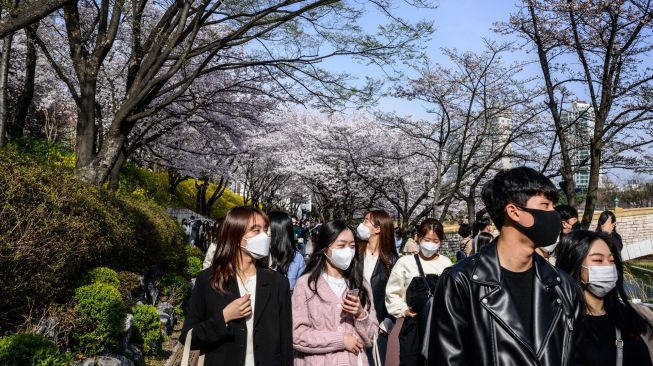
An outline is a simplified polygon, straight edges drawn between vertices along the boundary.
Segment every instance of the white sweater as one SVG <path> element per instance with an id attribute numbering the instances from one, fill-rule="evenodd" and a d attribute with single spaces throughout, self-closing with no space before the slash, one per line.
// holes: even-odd
<path id="1" fill-rule="evenodd" d="M 389 314 L 397 318 L 401 318 L 405 316 L 405 311 L 409 308 L 406 302 L 406 291 L 412 279 L 420 275 L 415 259 L 413 255 L 407 255 L 398 259 L 391 272 L 386 288 L 386 295 L 385 302 Z M 435 259 L 427 261 L 420 258 L 421 263 L 425 274 L 435 274 L 439 275 L 448 267 L 452 265 L 451 259 L 439 254 Z"/>

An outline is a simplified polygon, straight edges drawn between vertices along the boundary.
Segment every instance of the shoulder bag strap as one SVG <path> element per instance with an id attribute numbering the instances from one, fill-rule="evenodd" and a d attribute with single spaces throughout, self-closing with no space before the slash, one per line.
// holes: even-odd
<path id="1" fill-rule="evenodd" d="M 419 254 L 415 254 L 414 257 L 417 264 L 418 270 L 420 274 L 420 276 L 423 280 L 428 290 L 428 296 L 429 298 L 433 296 L 430 286 L 423 269 L 419 258 Z"/>
<path id="2" fill-rule="evenodd" d="M 622 366 L 623 364 L 623 349 L 624 345 L 620 329 L 616 326 L 616 341 L 615 341 L 617 349 L 617 353 L 616 366 Z"/>
<path id="3" fill-rule="evenodd" d="M 181 364 L 181 366 L 189 366 L 190 353 L 191 349 L 192 335 L 192 329 L 190 329 L 187 334 L 186 337 Z"/>
<path id="4" fill-rule="evenodd" d="M 191 346 L 192 340 L 192 329 L 188 331 L 185 343 L 181 362 L 180 366 L 191 366 L 190 363 Z M 205 355 L 201 352 L 194 366 L 203 366 L 205 359 Z"/>
<path id="5" fill-rule="evenodd" d="M 426 278 L 425 274 L 422 267 L 421 262 L 419 258 L 419 254 L 415 254 L 414 257 L 417 264 L 418 270 L 420 274 L 421 277 Z"/>

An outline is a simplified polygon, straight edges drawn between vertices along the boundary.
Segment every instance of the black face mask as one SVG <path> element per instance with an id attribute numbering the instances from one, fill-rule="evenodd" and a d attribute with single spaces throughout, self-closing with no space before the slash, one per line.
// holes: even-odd
<path id="1" fill-rule="evenodd" d="M 581 228 L 581 223 L 577 221 L 576 223 L 572 225 L 571 229 L 572 233 L 574 231 L 580 230 Z"/>
<path id="2" fill-rule="evenodd" d="M 534 242 L 537 247 L 548 246 L 556 243 L 559 237 L 561 229 L 561 218 L 558 212 L 554 210 L 548 211 L 517 206 L 522 210 L 529 213 L 533 216 L 534 222 L 532 226 L 526 227 L 517 222 L 513 222 L 516 228 Z"/>

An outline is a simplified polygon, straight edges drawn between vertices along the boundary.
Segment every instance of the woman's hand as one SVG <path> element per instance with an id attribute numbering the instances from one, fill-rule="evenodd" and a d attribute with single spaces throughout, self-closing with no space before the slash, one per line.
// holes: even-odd
<path id="1" fill-rule="evenodd" d="M 344 311 L 353 315 L 358 319 L 364 315 L 364 310 L 357 295 L 347 294 L 344 300 L 342 307 L 343 311 Z"/>
<path id="2" fill-rule="evenodd" d="M 404 315 L 405 313 L 405 317 L 409 318 L 413 318 L 413 317 L 417 316 L 417 313 L 414 312 L 409 309 L 406 309 Z"/>
<path id="3" fill-rule="evenodd" d="M 230 321 L 246 317 L 252 314 L 250 295 L 247 294 L 233 301 L 229 304 L 223 309 L 223 315 L 226 323 L 230 322 Z"/>
<path id="4" fill-rule="evenodd" d="M 358 355 L 363 349 L 363 343 L 361 339 L 355 336 L 345 334 L 344 339 L 345 349 L 350 352 L 356 355 Z"/>

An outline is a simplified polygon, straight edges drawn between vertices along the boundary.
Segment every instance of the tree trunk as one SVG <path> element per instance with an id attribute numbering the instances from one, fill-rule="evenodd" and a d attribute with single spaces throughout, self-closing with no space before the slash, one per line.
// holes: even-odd
<path id="1" fill-rule="evenodd" d="M 98 172 L 96 159 L 96 138 L 95 107 L 96 77 L 89 76 L 80 83 L 80 100 L 78 108 L 78 119 L 76 129 L 76 145 L 75 149 L 76 155 L 76 175 L 81 181 L 99 186 L 103 183 L 98 181 Z"/>
<path id="2" fill-rule="evenodd" d="M 125 162 L 127 157 L 125 152 L 121 151 L 110 173 L 109 182 L 109 189 L 113 191 L 117 191 L 120 185 L 119 178 L 120 171 Z"/>
<path id="3" fill-rule="evenodd" d="M 13 34 L 9 34 L 3 39 L 2 46 L 2 53 L 0 61 L 0 147 L 3 147 L 6 143 L 6 135 L 8 127 L 8 99 L 7 101 L 8 93 L 8 75 L 10 60 L 11 45 L 13 38 Z"/>
<path id="4" fill-rule="evenodd" d="M 25 125 L 28 111 L 33 99 L 35 80 L 35 72 L 37 60 L 37 52 L 36 45 L 32 32 L 36 32 L 39 23 L 32 25 L 30 30 L 25 29 L 26 37 L 26 45 L 27 49 L 26 54 L 26 64 L 25 77 L 21 94 L 18 100 L 16 115 L 14 121 L 10 127 L 9 134 L 12 137 L 22 137 L 23 135 Z"/>
<path id="5" fill-rule="evenodd" d="M 225 192 L 228 184 L 228 181 L 223 177 L 221 177 L 220 181 L 214 191 L 204 205 L 206 211 L 206 215 L 209 216 L 213 206 Z"/>
<path id="6" fill-rule="evenodd" d="M 209 181 L 207 177 L 201 184 L 197 184 L 197 180 L 195 184 L 197 189 L 196 198 L 196 212 L 206 216 L 207 215 L 206 200 L 206 193 L 209 185 Z"/>
<path id="7" fill-rule="evenodd" d="M 169 183 L 168 192 L 170 195 L 174 195 L 176 191 L 176 190 L 180 183 L 187 179 L 187 177 L 185 177 L 173 170 L 168 170 L 168 181 Z"/>
<path id="8" fill-rule="evenodd" d="M 472 190 L 470 195 L 466 198 L 468 224 L 473 227 L 476 217 L 476 203 L 474 195 Z"/>
<path id="9" fill-rule="evenodd" d="M 602 153 L 602 142 L 597 143 L 593 144 L 592 143 L 590 165 L 590 175 L 588 185 L 588 190 L 586 198 L 584 211 L 581 223 L 581 227 L 586 230 L 590 227 L 597 201 L 598 187 L 600 176 L 600 172 Z"/>

